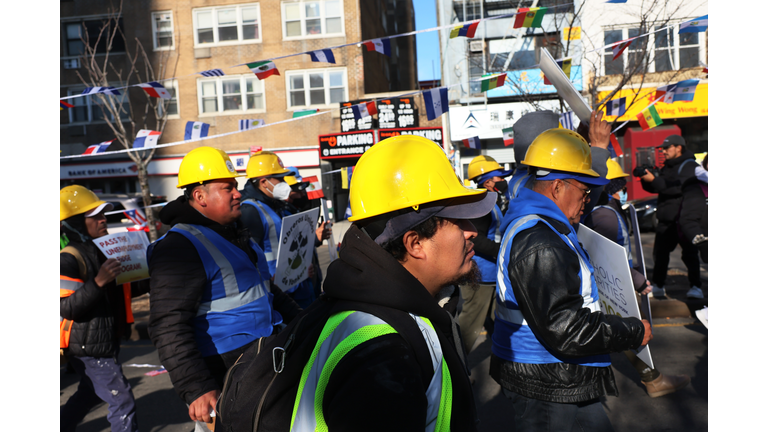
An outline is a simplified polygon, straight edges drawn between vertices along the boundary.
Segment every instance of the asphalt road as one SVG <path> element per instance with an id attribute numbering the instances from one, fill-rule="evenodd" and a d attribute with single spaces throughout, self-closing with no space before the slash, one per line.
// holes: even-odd
<path id="1" fill-rule="evenodd" d="M 620 397 L 607 397 L 603 402 L 616 431 L 707 431 L 708 424 L 708 330 L 694 318 L 671 318 L 657 317 L 654 321 L 654 338 L 650 345 L 656 368 L 664 374 L 688 374 L 691 378 L 691 384 L 675 393 L 654 399 L 649 398 L 635 371 L 623 354 L 612 355 L 613 366 L 620 393 Z M 120 355 L 124 372 L 133 389 L 137 405 L 137 416 L 141 431 L 189 432 L 195 427 L 189 419 L 186 406 L 174 391 L 167 373 L 154 376 L 143 375 L 157 367 L 128 367 L 129 364 L 161 365 L 156 352 L 149 340 L 124 341 Z M 482 431 L 514 431 L 514 420 L 510 405 L 488 373 L 491 342 L 482 334 L 468 358 Z M 688 287 L 685 269 L 680 259 L 679 247 L 672 255 L 667 289 L 669 297 L 684 301 Z M 108 432 L 110 428 L 106 418 L 108 407 L 102 403 L 89 413 L 77 429 L 83 432 Z M 60 374 L 60 403 L 62 406 L 77 388 L 78 377 L 74 374 L 67 374 L 62 366 Z M 644 233 L 642 237 L 647 265 L 652 268 L 651 251 L 654 233 Z M 328 264 L 328 246 L 321 246 L 318 250 L 323 268 Z M 707 278 L 706 265 L 702 265 L 703 290 L 707 292 Z M 336 226 L 334 234 L 339 238 L 346 226 Z M 140 312 L 136 320 L 146 315 Z M 697 309 L 702 302 L 693 305 Z"/>

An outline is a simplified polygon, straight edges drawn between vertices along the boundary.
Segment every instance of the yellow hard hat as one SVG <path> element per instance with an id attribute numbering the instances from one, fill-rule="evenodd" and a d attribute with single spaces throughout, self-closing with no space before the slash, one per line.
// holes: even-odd
<path id="1" fill-rule="evenodd" d="M 275 153 L 268 151 L 260 151 L 251 156 L 246 167 L 246 177 L 249 179 L 270 176 L 280 176 L 292 171 L 285 168 L 281 159 Z"/>
<path id="2" fill-rule="evenodd" d="M 617 162 L 612 159 L 608 159 L 606 163 L 607 167 L 607 173 L 606 178 L 609 180 L 617 178 L 626 177 L 630 175 L 623 172 L 623 170 Z"/>
<path id="3" fill-rule="evenodd" d="M 521 163 L 532 167 L 581 174 L 592 177 L 599 177 L 598 173 L 591 169 L 592 161 L 590 147 L 586 141 L 577 133 L 567 129 L 559 128 L 553 128 L 545 131 L 538 135 L 528 148 L 524 159 Z"/>
<path id="4" fill-rule="evenodd" d="M 468 167 L 468 175 L 467 173 L 469 179 L 475 179 L 483 174 L 498 170 L 503 170 L 499 163 L 492 157 L 483 155 L 479 155 L 472 159 Z"/>
<path id="5" fill-rule="evenodd" d="M 287 176 L 283 177 L 284 181 L 290 186 L 292 186 L 298 183 L 296 177 L 292 176 Z"/>
<path id="6" fill-rule="evenodd" d="M 103 206 L 110 210 L 113 206 L 112 204 L 99 199 L 95 193 L 85 187 L 78 185 L 71 185 L 65 187 L 60 190 L 60 221 L 76 215 L 86 213 Z"/>
<path id="7" fill-rule="evenodd" d="M 473 189 L 465 187 L 454 172 L 450 162 L 441 148 L 429 139 L 414 135 L 401 135 L 388 138 L 378 143 L 364 153 L 355 166 L 350 185 L 350 204 L 352 215 L 348 220 L 356 221 L 411 207 L 417 210 L 420 205 L 444 199 L 481 195 L 488 192 L 484 189 Z"/>
<path id="8" fill-rule="evenodd" d="M 178 182 L 177 188 L 181 188 L 196 183 L 202 183 L 210 180 L 242 177 L 242 175 L 237 173 L 228 155 L 223 151 L 219 149 L 206 146 L 202 146 L 191 151 L 185 155 L 179 167 Z"/>

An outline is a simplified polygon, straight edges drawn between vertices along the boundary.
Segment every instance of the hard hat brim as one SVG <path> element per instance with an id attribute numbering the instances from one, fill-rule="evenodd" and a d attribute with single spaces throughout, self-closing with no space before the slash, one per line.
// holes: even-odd
<path id="1" fill-rule="evenodd" d="M 536 180 L 542 181 L 546 181 L 558 179 L 574 179 L 585 184 L 593 186 L 602 186 L 608 184 L 610 180 L 600 176 L 597 172 L 590 170 L 596 176 L 588 176 L 575 173 L 558 171 L 538 170 L 537 173 Z M 547 175 L 538 175 L 543 172 Z"/>
<path id="2" fill-rule="evenodd" d="M 100 201 L 96 207 L 91 210 L 86 212 L 84 215 L 86 217 L 92 217 L 97 215 L 103 211 L 110 211 L 114 208 L 113 204 L 108 202 Z"/>

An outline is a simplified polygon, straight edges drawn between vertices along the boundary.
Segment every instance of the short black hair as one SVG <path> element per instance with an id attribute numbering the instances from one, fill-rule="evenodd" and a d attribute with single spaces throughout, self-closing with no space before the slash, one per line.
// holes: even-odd
<path id="1" fill-rule="evenodd" d="M 437 216 L 433 216 L 407 231 L 415 231 L 418 236 L 425 239 L 429 239 L 433 237 L 445 219 Z M 407 250 L 403 242 L 403 235 L 382 245 L 383 249 L 392 255 L 396 260 L 401 261 L 406 257 Z"/>

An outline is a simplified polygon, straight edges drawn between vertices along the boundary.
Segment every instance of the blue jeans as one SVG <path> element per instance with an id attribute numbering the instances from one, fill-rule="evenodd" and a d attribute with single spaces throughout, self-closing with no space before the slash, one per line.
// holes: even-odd
<path id="1" fill-rule="evenodd" d="M 94 407 L 104 400 L 109 406 L 109 412 L 107 418 L 111 425 L 111 431 L 129 431 L 133 432 L 138 430 L 135 408 L 135 401 L 130 385 L 122 372 L 121 365 L 115 358 L 107 357 L 103 358 L 85 357 L 70 357 L 69 361 L 80 377 L 80 382 L 77 390 L 60 410 L 60 431 L 74 431 L 76 426 L 87 414 Z"/>
<path id="2" fill-rule="evenodd" d="M 595 432 L 615 432 L 598 398 L 597 399 L 585 402 L 572 404 L 543 401 L 526 397 L 502 388 L 502 390 L 506 397 L 512 401 L 514 410 L 516 432 L 523 432 L 578 432 L 584 431 Z"/>

